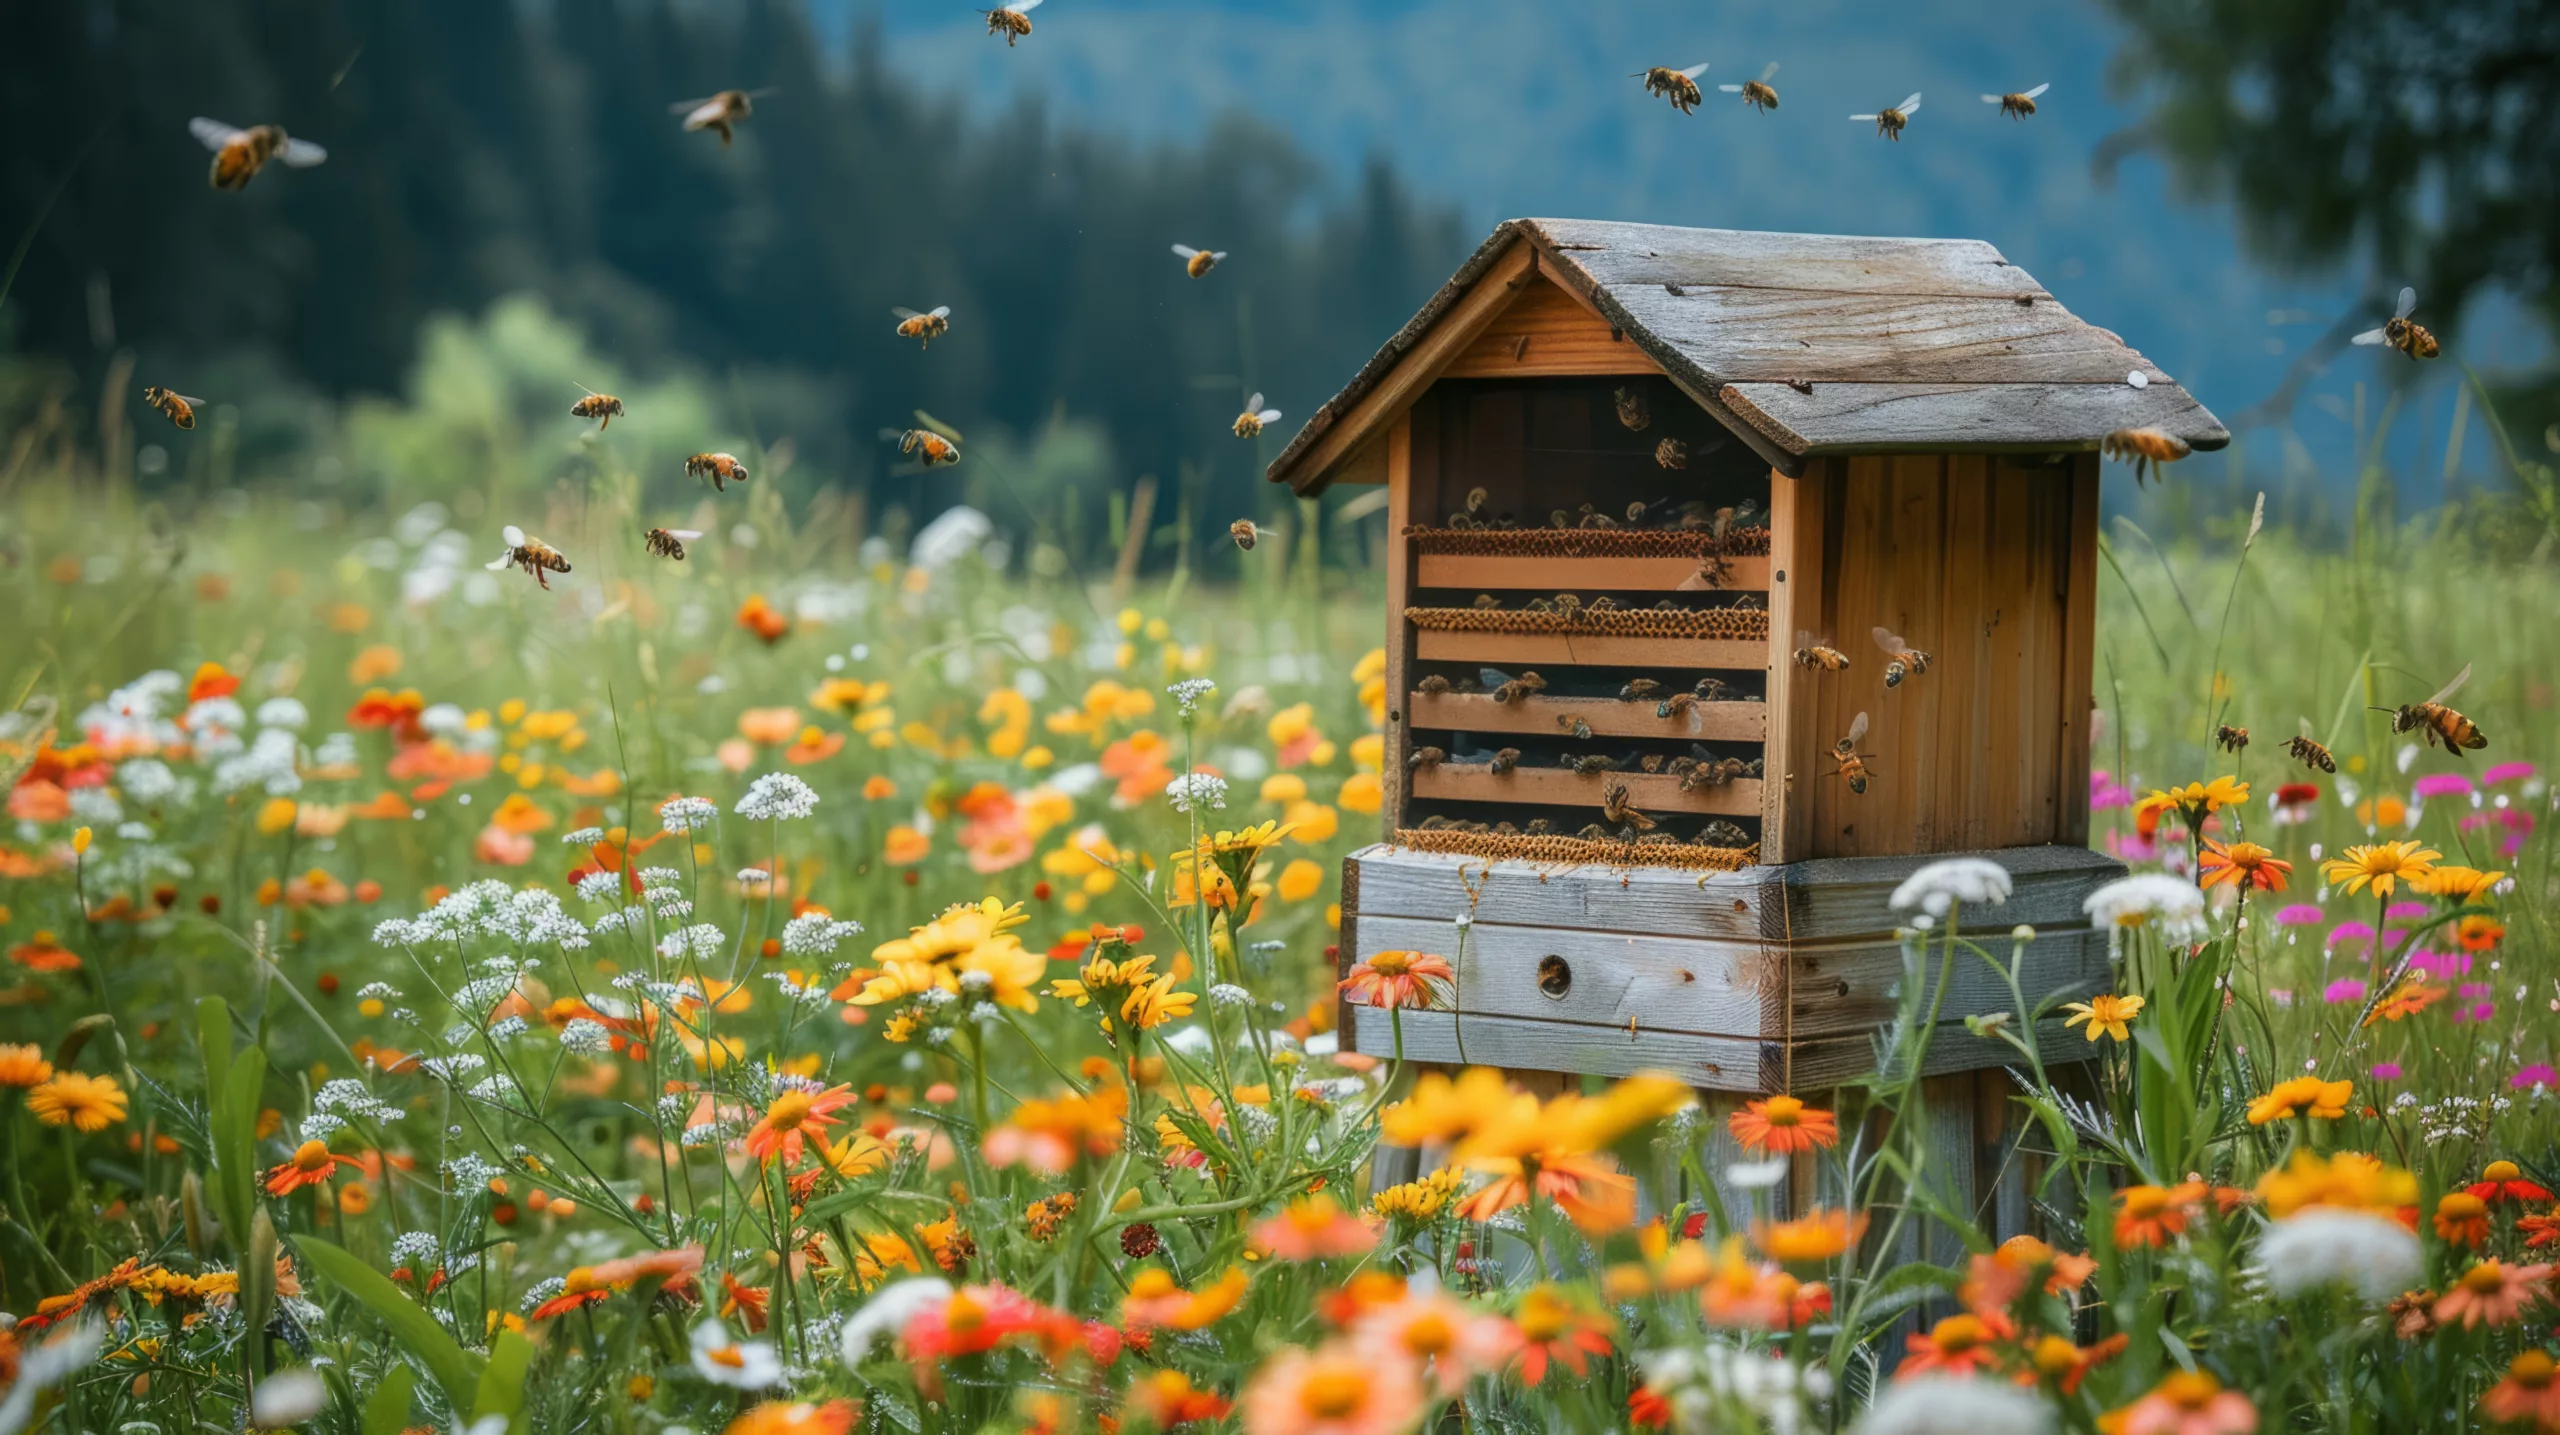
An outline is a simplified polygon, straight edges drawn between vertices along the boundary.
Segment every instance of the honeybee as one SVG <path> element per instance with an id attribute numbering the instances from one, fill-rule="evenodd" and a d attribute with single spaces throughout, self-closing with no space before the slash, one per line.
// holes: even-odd
<path id="1" fill-rule="evenodd" d="M 1673 718 L 1688 711 L 1699 699 L 1692 693 L 1678 693 L 1670 696 L 1657 705 L 1655 715 L 1659 718 Z"/>
<path id="2" fill-rule="evenodd" d="M 266 124 L 244 130 L 201 116 L 189 120 L 189 131 L 214 154 L 210 168 L 209 182 L 217 189 L 235 190 L 244 188 L 269 161 L 279 159 L 289 167 L 306 168 L 321 164 L 327 157 L 325 149 L 313 143 L 290 138 L 281 126 Z"/>
<path id="3" fill-rule="evenodd" d="M 1595 735 L 1587 720 L 1578 715 L 1569 713 L 1557 715 L 1557 725 L 1575 739 L 1587 741 L 1592 739 Z"/>
<path id="4" fill-rule="evenodd" d="M 1622 687 L 1620 700 L 1632 702 L 1657 699 L 1663 693 L 1663 686 L 1658 680 L 1647 677 L 1638 677 L 1631 680 Z"/>
<path id="5" fill-rule="evenodd" d="M 927 469 L 940 465 L 955 464 L 960 460 L 960 451 L 956 443 L 928 429 L 916 428 L 907 430 L 881 429 L 882 440 L 897 442 L 901 453 L 916 456 Z"/>
<path id="6" fill-rule="evenodd" d="M 678 102 L 669 106 L 669 112 L 683 116 L 682 128 L 688 132 L 710 129 L 717 131 L 725 148 L 733 141 L 733 128 L 752 114 L 754 100 L 770 96 L 775 90 L 767 88 L 753 91 L 732 89 L 722 91 L 708 98 Z"/>
<path id="7" fill-rule="evenodd" d="M 613 417 L 625 416 L 625 405 L 618 397 L 586 389 L 581 385 L 585 396 L 571 407 L 572 416 L 582 419 L 594 418 L 599 421 L 599 432 L 608 427 Z"/>
<path id="8" fill-rule="evenodd" d="M 1436 766 L 1447 759 L 1447 751 L 1435 746 L 1422 746 L 1414 749 L 1408 756 L 1406 765 L 1409 771 Z"/>
<path id="9" fill-rule="evenodd" d="M 1009 49 L 1021 38 L 1031 34 L 1033 27 L 1026 13 L 1038 6 L 1043 0 L 1010 0 L 999 8 L 982 12 L 988 24 L 987 33 L 991 36 L 1000 34 L 1005 36 Z"/>
<path id="10" fill-rule="evenodd" d="M 2394 314 L 2383 326 L 2354 336 L 2351 343 L 2362 346 L 2384 345 L 2399 350 L 2412 359 L 2433 359 L 2439 355 L 2438 341 L 2431 332 L 2408 318 L 2416 303 L 2416 290 L 2405 286 L 2400 292 Z"/>
<path id="11" fill-rule="evenodd" d="M 2307 768 L 2333 774 L 2337 771 L 2337 763 L 2329 749 L 2309 736 L 2306 721 L 2304 733 L 2288 740 L 2286 747 L 2288 754 Z"/>
<path id="12" fill-rule="evenodd" d="M 1731 686 L 1724 680 L 1714 677 L 1702 677 L 1693 686 L 1693 692 L 1699 701 L 1717 702 L 1730 700 Z"/>
<path id="13" fill-rule="evenodd" d="M 1582 776 L 1598 775 L 1615 769 L 1618 765 L 1618 760 L 1610 755 L 1594 753 L 1574 756 L 1565 765 L 1576 774 Z"/>
<path id="14" fill-rule="evenodd" d="M 2444 705 L 2446 700 L 2466 684 L 2473 669 L 2467 665 L 2438 692 L 2422 703 L 2404 705 L 2396 710 L 2375 708 L 2392 713 L 2392 731 L 2403 734 L 2424 729 L 2428 746 L 2433 747 L 2440 741 L 2450 754 L 2459 757 L 2462 751 L 2484 749 L 2487 741 L 2476 724 L 2462 714 Z"/>
<path id="15" fill-rule="evenodd" d="M 1194 279 L 1206 276 L 1216 265 L 1228 257 L 1227 251 L 1209 251 L 1199 250 L 1183 244 L 1174 244 L 1171 251 L 1184 260 L 1187 274 Z"/>
<path id="16" fill-rule="evenodd" d="M 1521 755 L 1517 748 L 1501 748 L 1494 753 L 1487 765 L 1489 773 L 1496 775 L 1509 774 L 1517 768 Z"/>
<path id="17" fill-rule="evenodd" d="M 2215 744 L 2222 750 L 2236 755 L 2249 744 L 2250 736 L 2247 728 L 2228 725 L 2219 725 L 2214 736 Z"/>
<path id="18" fill-rule="evenodd" d="M 192 430 L 196 424 L 196 408 L 204 401 L 180 395 L 168 389 L 145 386 L 141 395 L 143 403 L 165 414 L 175 427 L 182 430 Z"/>
<path id="19" fill-rule="evenodd" d="M 1899 105 L 1887 108 L 1877 113 L 1853 115 L 1849 117 L 1854 121 L 1874 123 L 1880 136 L 1897 142 L 1910 117 L 1919 109 L 1922 99 L 1921 93 L 1915 92 Z"/>
<path id="20" fill-rule="evenodd" d="M 716 490 L 724 491 L 727 481 L 746 482 L 750 476 L 746 467 L 733 456 L 724 452 L 692 454 L 685 462 L 685 472 L 698 479 L 707 478 L 714 482 Z"/>
<path id="21" fill-rule="evenodd" d="M 548 591 L 547 571 L 568 574 L 572 568 L 563 555 L 540 540 L 530 537 L 513 524 L 502 528 L 502 536 L 507 546 L 498 558 L 485 566 L 490 571 L 500 571 L 512 566 L 521 568 L 536 579 L 544 590 Z"/>
<path id="22" fill-rule="evenodd" d="M 2143 427 L 2114 430 L 2100 440 L 2101 455 L 2111 459 L 2133 461 L 2138 486 L 2144 482 L 2146 470 L 2156 471 L 2159 466 L 2182 459 L 2192 451 L 2185 441 L 2158 428 Z"/>
<path id="23" fill-rule="evenodd" d="M 1916 676 L 1926 672 L 1933 660 L 1930 654 L 1916 650 L 1902 637 L 1879 626 L 1872 629 L 1873 640 L 1886 654 L 1889 660 L 1885 669 L 1885 685 L 1889 688 L 1898 686 L 1908 676 Z"/>
<path id="24" fill-rule="evenodd" d="M 1766 112 L 1773 111 L 1780 106 L 1776 90 L 1768 83 L 1781 67 L 1774 60 L 1766 65 L 1758 79 L 1740 84 L 1725 84 L 1718 87 L 1721 92 L 1739 95 L 1746 104 Z"/>
<path id="25" fill-rule="evenodd" d="M 1416 693 L 1427 696 L 1439 696 L 1452 692 L 1452 684 L 1446 677 L 1438 674 L 1424 676 L 1417 684 Z"/>
<path id="26" fill-rule="evenodd" d="M 1798 644 L 1793 656 L 1797 666 L 1835 672 L 1845 670 L 1850 664 L 1846 654 L 1824 643 L 1817 643 L 1809 631 L 1799 629 Z"/>
<path id="27" fill-rule="evenodd" d="M 919 339 L 921 347 L 929 348 L 930 340 L 948 333 L 950 308 L 946 305 L 922 313 L 901 307 L 893 307 L 892 314 L 900 320 L 895 331 L 898 337 Z"/>
<path id="28" fill-rule="evenodd" d="M 1681 774 L 1681 788 L 1685 791 L 1728 785 L 1743 774 L 1745 765 L 1742 759 L 1729 757 L 1720 760 L 1697 761 Z"/>
<path id="29" fill-rule="evenodd" d="M 1834 745 L 1833 755 L 1839 766 L 1837 774 L 1845 778 L 1852 793 L 1862 795 L 1867 791 L 1871 775 L 1866 755 L 1858 752 L 1856 747 L 1868 732 L 1868 715 L 1862 711 L 1854 719 L 1845 737 Z"/>
<path id="30" fill-rule="evenodd" d="M 1656 825 L 1655 820 L 1631 806 L 1628 788 L 1623 782 L 1611 781 L 1604 786 L 1602 797 L 1603 817 L 1610 823 L 1632 828 L 1637 831 L 1651 831 Z"/>
<path id="31" fill-rule="evenodd" d="M 1643 78 L 1646 93 L 1667 98 L 1674 108 L 1684 113 L 1691 113 L 1703 97 L 1695 78 L 1708 69 L 1709 65 L 1703 62 L 1684 69 L 1655 67 L 1632 76 Z"/>
<path id="32" fill-rule="evenodd" d="M 2030 90 L 2002 94 L 1984 94 L 1980 96 L 1983 103 L 1999 105 L 2001 115 L 2021 120 L 2037 113 L 2036 98 L 2050 89 L 2050 83 L 2040 83 Z"/>
<path id="33" fill-rule="evenodd" d="M 1631 386 L 1622 386 L 1615 389 L 1613 397 L 1617 416 L 1621 426 L 1632 432 L 1641 432 L 1650 426 L 1651 418 L 1647 397 L 1642 390 Z"/>
<path id="34" fill-rule="evenodd" d="M 1658 466 L 1666 470 L 1678 471 L 1687 468 L 1689 460 L 1689 446 L 1678 438 L 1666 437 L 1658 442 L 1654 455 Z M 1643 505 L 1636 505 L 1638 516 L 1642 513 Z"/>
<path id="35" fill-rule="evenodd" d="M 1250 397 L 1244 411 L 1233 421 L 1232 430 L 1237 437 L 1247 439 L 1257 438 L 1268 425 L 1277 423 L 1281 417 L 1280 410 L 1263 408 L 1265 402 L 1263 393 L 1257 392 Z"/>
<path id="36" fill-rule="evenodd" d="M 1502 605 L 1500 599 L 1489 593 L 1479 593 L 1472 602 L 1473 608 L 1478 611 L 1492 611 L 1499 610 Z"/>
<path id="37" fill-rule="evenodd" d="M 1251 551 L 1255 547 L 1262 531 L 1249 519 L 1239 519 L 1230 524 L 1229 535 L 1240 550 Z"/>
<path id="38" fill-rule="evenodd" d="M 1534 671 L 1524 671 L 1516 680 L 1498 669 L 1484 668 L 1480 672 L 1481 681 L 1490 691 L 1495 703 L 1506 705 L 1526 695 L 1543 692 L 1547 686 L 1546 681 Z"/>
<path id="39" fill-rule="evenodd" d="M 1749 834 L 1737 824 L 1720 819 L 1708 822 L 1701 830 L 1696 841 L 1698 845 L 1743 848 L 1752 846 Z"/>
<path id="40" fill-rule="evenodd" d="M 644 547 L 649 554 L 682 562 L 686 556 L 685 543 L 702 537 L 701 530 L 652 528 L 644 536 Z"/>

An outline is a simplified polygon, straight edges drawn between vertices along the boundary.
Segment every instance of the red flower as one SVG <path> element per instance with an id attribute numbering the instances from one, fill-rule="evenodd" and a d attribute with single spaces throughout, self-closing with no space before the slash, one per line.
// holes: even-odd
<path id="1" fill-rule="evenodd" d="M 848 1085 L 840 1084 L 817 1092 L 789 1086 L 775 1096 L 762 1119 L 747 1133 L 743 1143 L 747 1152 L 770 1164 L 778 1156 L 784 1165 L 796 1165 L 801 1159 L 808 1133 L 820 1134 L 836 1123 L 829 1114 L 856 1099 Z"/>
<path id="2" fill-rule="evenodd" d="M 281 1196 L 296 1190 L 320 1184 L 331 1178 L 338 1166 L 359 1164 L 351 1158 L 332 1155 L 324 1142 L 313 1140 L 302 1143 L 291 1159 L 271 1169 L 265 1185 L 269 1194 Z"/>

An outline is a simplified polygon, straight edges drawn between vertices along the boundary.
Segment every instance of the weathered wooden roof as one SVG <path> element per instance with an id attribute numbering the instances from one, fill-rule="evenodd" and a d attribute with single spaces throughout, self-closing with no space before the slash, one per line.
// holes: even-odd
<path id="1" fill-rule="evenodd" d="M 1268 469 L 1268 477 L 1313 493 L 1427 386 L 1427 375 L 1398 370 L 1421 349 L 1423 366 L 1448 353 L 1442 321 L 1482 328 L 1508 301 L 1472 293 L 1488 278 L 1518 288 L 1531 268 L 1588 305 L 1683 389 L 1782 470 L 1794 473 L 1808 455 L 1927 450 L 2056 451 L 2093 449 L 2110 430 L 2159 427 L 2203 451 L 2227 445 L 2227 429 L 2171 379 L 2112 333 L 2075 318 L 2029 275 L 1981 241 L 1784 234 L 1577 220 L 1507 220 L 1337 396 L 1317 410 Z"/>

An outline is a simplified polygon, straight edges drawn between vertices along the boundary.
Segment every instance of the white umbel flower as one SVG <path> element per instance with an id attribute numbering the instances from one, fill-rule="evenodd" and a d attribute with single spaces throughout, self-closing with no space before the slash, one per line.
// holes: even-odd
<path id="1" fill-rule="evenodd" d="M 917 1313 L 947 1303 L 955 1290 L 948 1281 L 933 1277 L 902 1279 L 883 1288 L 844 1325 L 841 1334 L 843 1360 L 848 1366 L 858 1368 L 868 1356 L 875 1341 L 899 1333 Z"/>
<path id="2" fill-rule="evenodd" d="M 743 1390 L 762 1390 L 781 1383 L 784 1373 L 774 1346 L 764 1342 L 736 1342 L 716 1318 L 695 1326 L 691 1338 L 691 1362 L 696 1371 L 713 1383 Z"/>
<path id="3" fill-rule="evenodd" d="M 1212 774 L 1195 772 L 1176 776 L 1166 787 L 1166 797 L 1177 813 L 1189 813 L 1195 805 L 1213 811 L 1225 808 L 1228 789 L 1225 780 Z"/>
<path id="4" fill-rule="evenodd" d="M 2272 1224 L 2259 1243 L 2260 1262 L 2270 1286 L 2279 1297 L 2294 1298 L 2333 1285 L 2347 1285 L 2369 1302 L 2382 1303 L 2422 1283 L 2423 1255 L 2418 1237 L 2395 1220 L 2364 1211 L 2316 1207 Z"/>
<path id="5" fill-rule="evenodd" d="M 249 1428 L 259 1430 L 289 1429 L 314 1419 L 325 1408 L 327 1392 L 322 1378 L 306 1366 L 273 1373 L 258 1384 L 252 1396 Z"/>
<path id="6" fill-rule="evenodd" d="M 2118 930 L 2149 927 L 2166 940 L 2194 940 L 2206 932 L 2205 905 L 2201 891 L 2186 880 L 2159 872 L 2133 875 L 2100 887 L 2084 901 L 2084 909 L 2096 925 Z"/>
<path id="7" fill-rule="evenodd" d="M 2053 1427 L 2045 1407 L 2037 1397 L 2012 1385 L 1981 1379 L 1924 1376 L 1890 1384 L 1853 1429 L 1853 1435 L 2047 1435 Z"/>
<path id="8" fill-rule="evenodd" d="M 1953 858 L 1930 863 L 1912 874 L 1891 894 L 1890 905 L 1897 912 L 1918 907 L 1932 917 L 1943 918 L 1954 904 L 1973 906 L 2004 904 L 2014 888 L 2011 874 L 1997 863 L 1983 858 Z"/>
<path id="9" fill-rule="evenodd" d="M 752 820 L 800 819 L 810 816 L 819 800 L 818 794 L 804 781 L 793 775 L 781 773 L 767 773 L 756 778 L 734 808 L 737 815 Z"/>

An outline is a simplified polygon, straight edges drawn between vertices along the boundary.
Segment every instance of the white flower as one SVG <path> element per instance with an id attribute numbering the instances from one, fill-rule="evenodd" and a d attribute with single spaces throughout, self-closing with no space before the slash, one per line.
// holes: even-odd
<path id="1" fill-rule="evenodd" d="M 910 561 L 912 566 L 928 570 L 939 570 L 980 549 L 994 534 L 993 522 L 984 513 L 965 505 L 956 505 L 939 515 L 917 532 L 911 544 Z"/>
<path id="2" fill-rule="evenodd" d="M 709 798 L 681 796 L 669 800 L 659 810 L 663 831 L 672 834 L 682 834 L 710 827 L 717 819 L 717 806 Z"/>
<path id="3" fill-rule="evenodd" d="M 1189 813 L 1195 803 L 1207 809 L 1216 810 L 1226 807 L 1227 785 L 1223 779 L 1212 774 L 1195 772 L 1178 776 L 1167 785 L 1166 797 L 1177 813 Z"/>
<path id="4" fill-rule="evenodd" d="M 409 1231 L 395 1238 L 390 1251 L 395 1264 L 413 1266 L 432 1266 L 438 1259 L 441 1249 L 439 1238 L 432 1233 L 424 1231 Z"/>
<path id="5" fill-rule="evenodd" d="M 298 700 L 288 697 L 274 697 L 262 703 L 256 712 L 256 720 L 262 726 L 298 731 L 309 724 L 308 709 Z"/>
<path id="6" fill-rule="evenodd" d="M 736 880 L 742 887 L 756 887 L 768 884 L 772 881 L 772 873 L 767 869 L 752 867 L 740 869 L 736 874 Z"/>
<path id="7" fill-rule="evenodd" d="M 1728 1183 L 1742 1190 L 1769 1189 L 1785 1179 L 1791 1167 L 1791 1159 L 1784 1154 L 1762 1162 L 1735 1163 L 1725 1166 L 1724 1174 Z"/>
<path id="8" fill-rule="evenodd" d="M 559 1033 L 559 1041 L 563 1049 L 583 1054 L 597 1054 L 610 1050 L 610 1034 L 606 1028 L 592 1019 L 579 1017 L 565 1023 Z"/>
<path id="9" fill-rule="evenodd" d="M 780 773 L 767 773 L 756 778 L 733 810 L 740 816 L 753 820 L 807 818 L 819 800 L 818 794 L 797 776 Z"/>
<path id="10" fill-rule="evenodd" d="M 602 828 L 590 826 L 576 829 L 562 835 L 561 840 L 564 845 L 579 847 L 591 846 L 604 840 L 606 834 Z"/>
<path id="11" fill-rule="evenodd" d="M 2084 901 L 2084 909 L 2095 924 L 2118 929 L 2152 927 L 2167 941 L 2201 937 L 2206 929 L 2204 898 L 2199 889 L 2183 879 L 2159 873 L 2143 873 L 2121 879 L 2097 889 Z"/>
<path id="12" fill-rule="evenodd" d="M 1214 1005 L 1225 1008 L 1240 1008 L 1252 1005 L 1254 998 L 1250 990 L 1240 985 L 1221 983 L 1210 987 L 1209 996 Z"/>
<path id="13" fill-rule="evenodd" d="M 103 1330 L 97 1323 L 84 1321 L 22 1351 L 16 1380 L 0 1403 L 0 1435 L 14 1435 L 28 1428 L 38 1401 L 50 1390 L 90 1365 L 103 1345 Z"/>
<path id="14" fill-rule="evenodd" d="M 900 1280 L 881 1289 L 844 1325 L 841 1336 L 843 1360 L 850 1367 L 859 1367 L 878 1338 L 897 1335 L 918 1313 L 948 1303 L 954 1290 L 947 1281 L 930 1276 Z"/>
<path id="15" fill-rule="evenodd" d="M 843 941 L 863 931 L 859 922 L 837 920 L 824 913 L 813 911 L 791 919 L 786 925 L 781 938 L 784 951 L 790 955 L 813 956 L 832 954 Z"/>
<path id="16" fill-rule="evenodd" d="M 2294 1298 L 2333 1284 L 2347 1284 L 2369 1302 L 2384 1302 L 2422 1283 L 2423 1259 L 2419 1238 L 2395 1220 L 2363 1211 L 2315 1207 L 2271 1225 L 2259 1243 L 2259 1255 L 2270 1286 L 2281 1297 Z"/>
<path id="17" fill-rule="evenodd" d="M 147 805 L 159 803 L 178 790 L 178 780 L 164 762 L 148 758 L 130 760 L 119 766 L 116 772 L 116 781 L 126 797 L 136 802 Z"/>
<path id="18" fill-rule="evenodd" d="M 2033 1395 L 2014 1386 L 1989 1380 L 1926 1375 L 1890 1384 L 1853 1429 L 1853 1435 L 2044 1435 L 2053 1428 L 2043 1403 Z"/>
<path id="19" fill-rule="evenodd" d="M 1213 680 L 1205 678 L 1193 678 L 1172 684 L 1167 690 L 1177 701 L 1180 715 L 1187 718 L 1194 715 L 1199 702 L 1215 690 L 1216 685 Z"/>
<path id="20" fill-rule="evenodd" d="M 784 1375 L 774 1346 L 761 1342 L 735 1342 L 716 1318 L 694 1327 L 691 1339 L 691 1362 L 698 1373 L 714 1383 L 744 1390 L 761 1390 L 780 1383 Z"/>
<path id="21" fill-rule="evenodd" d="M 272 1373 L 257 1385 L 251 1400 L 250 1428 L 266 1430 L 290 1428 L 314 1419 L 326 1405 L 327 1391 L 323 1380 L 307 1366 Z"/>
<path id="22" fill-rule="evenodd" d="M 1892 894 L 1889 905 L 1898 912 L 1917 906 L 1933 917 L 1944 917 L 1957 902 L 1970 906 L 2005 904 L 2013 889 L 2012 876 L 1996 862 L 1980 858 L 1955 858 L 1932 862 L 1912 874 Z"/>

